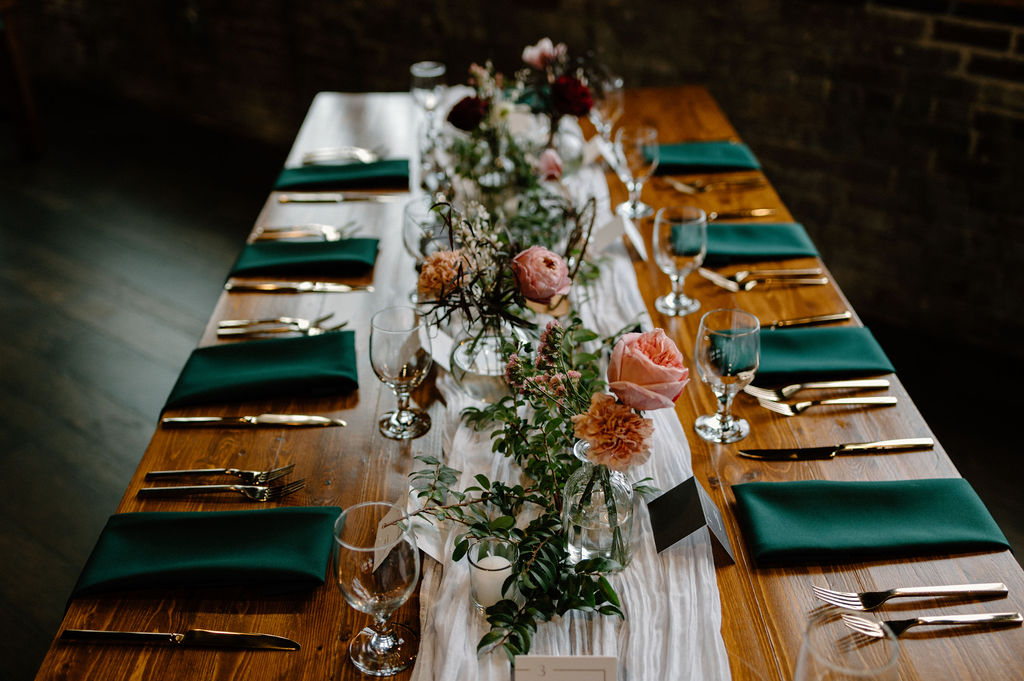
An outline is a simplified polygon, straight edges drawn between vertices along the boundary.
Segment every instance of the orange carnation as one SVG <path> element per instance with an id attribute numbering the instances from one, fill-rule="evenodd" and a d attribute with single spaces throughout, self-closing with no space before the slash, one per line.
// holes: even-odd
<path id="1" fill-rule="evenodd" d="M 426 300 L 439 300 L 461 285 L 461 281 L 467 270 L 468 265 L 459 249 L 453 251 L 443 250 L 436 251 L 430 254 L 423 263 L 417 282 L 417 294 Z"/>
<path id="2" fill-rule="evenodd" d="M 617 402 L 614 396 L 604 393 L 595 393 L 591 398 L 590 407 L 586 413 L 573 416 L 574 434 L 590 444 L 588 458 L 596 464 L 603 464 L 614 470 L 623 470 L 633 465 L 645 462 L 650 456 L 650 443 L 654 430 L 653 421 L 637 414 L 628 407 Z"/>

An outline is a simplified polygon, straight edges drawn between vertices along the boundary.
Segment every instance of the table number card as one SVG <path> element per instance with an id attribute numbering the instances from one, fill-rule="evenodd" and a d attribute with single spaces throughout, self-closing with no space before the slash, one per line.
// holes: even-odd
<path id="1" fill-rule="evenodd" d="M 660 553 L 706 526 L 710 529 L 711 536 L 720 544 L 731 560 L 735 563 L 735 557 L 719 510 L 695 477 L 691 477 L 647 504 L 657 551 Z"/>
<path id="2" fill-rule="evenodd" d="M 642 235 L 631 221 L 623 216 L 616 214 L 612 219 L 595 228 L 588 247 L 595 253 L 599 253 L 626 234 L 643 261 L 647 261 L 647 253 Z"/>
<path id="3" fill-rule="evenodd" d="M 617 658 L 609 656 L 558 656 L 520 655 L 515 658 L 512 681 L 617 681 Z"/>

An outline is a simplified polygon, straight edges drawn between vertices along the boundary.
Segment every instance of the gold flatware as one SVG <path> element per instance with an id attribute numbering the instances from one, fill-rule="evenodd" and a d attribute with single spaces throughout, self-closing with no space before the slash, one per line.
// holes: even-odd
<path id="1" fill-rule="evenodd" d="M 767 328 L 771 330 L 798 326 L 819 325 L 844 321 L 852 319 L 852 313 L 848 311 L 837 313 L 833 313 L 788 319 L 776 320 L 766 325 L 762 323 L 762 328 Z"/>
<path id="2" fill-rule="evenodd" d="M 269 427 L 327 427 L 332 426 L 347 427 L 347 422 L 341 419 L 319 415 L 266 413 L 261 415 L 219 416 L 163 417 L 160 423 L 165 427 L 208 427 L 231 428 Z"/>
<path id="3" fill-rule="evenodd" d="M 940 597 L 961 596 L 972 597 L 995 596 L 1007 597 L 1008 589 L 1004 583 L 986 583 L 984 584 L 966 584 L 920 587 L 909 587 L 895 588 L 882 591 L 844 592 L 813 585 L 811 589 L 820 600 L 840 608 L 864 611 L 875 609 L 892 598 L 919 597 Z"/>
<path id="4" fill-rule="evenodd" d="M 305 483 L 304 478 L 281 485 L 204 485 L 182 486 L 154 487 L 141 488 L 136 495 L 140 498 L 172 498 L 216 494 L 232 493 L 241 495 L 253 501 L 264 502 L 277 500 L 293 493 L 303 488 Z"/>
<path id="5" fill-rule="evenodd" d="M 358 227 L 354 220 L 340 226 L 314 223 L 297 225 L 286 227 L 267 227 L 258 229 L 254 238 L 253 242 L 304 239 L 313 239 L 331 242 L 338 241 L 349 238 L 354 235 Z"/>
<path id="6" fill-rule="evenodd" d="M 872 638 L 884 638 L 885 634 L 881 624 L 886 625 L 897 638 L 911 627 L 922 625 L 936 625 L 1011 626 L 1020 626 L 1024 620 L 1019 612 L 936 616 L 925 616 L 908 619 L 896 620 L 888 620 L 880 623 L 863 617 L 846 614 L 841 615 L 843 621 L 846 626 L 856 632 Z"/>
<path id="7" fill-rule="evenodd" d="M 727 180 L 709 180 L 698 179 L 687 183 L 668 176 L 659 177 L 674 189 L 689 196 L 715 190 L 716 188 L 745 189 L 757 188 L 767 185 L 767 181 L 761 177 L 757 177 Z"/>
<path id="8" fill-rule="evenodd" d="M 745 449 L 738 450 L 741 456 L 754 459 L 774 461 L 822 460 L 831 459 L 840 454 L 851 453 L 886 452 L 934 448 L 934 441 L 930 438 L 907 438 L 909 439 L 887 440 L 863 443 L 849 443 L 822 447 Z"/>
<path id="9" fill-rule="evenodd" d="M 853 379 L 849 380 L 823 381 L 790 384 L 778 389 L 768 389 L 750 385 L 744 387 L 743 392 L 755 398 L 776 401 L 788 399 L 800 391 L 818 389 L 887 389 L 891 386 L 887 379 Z"/>
<path id="10" fill-rule="evenodd" d="M 302 193 L 288 193 L 278 195 L 277 199 L 279 203 L 333 203 L 356 202 L 383 203 L 393 203 L 407 201 L 409 194 L 359 193 L 313 192 L 304 192 Z"/>
<path id="11" fill-rule="evenodd" d="M 749 291 L 758 286 L 790 286 L 813 285 L 824 285 L 830 281 L 824 277 L 811 278 L 803 277 L 763 278 L 748 278 L 742 283 L 738 283 L 714 271 L 701 267 L 697 271 L 702 277 L 723 288 L 732 292 Z"/>
<path id="12" fill-rule="evenodd" d="M 290 639 L 274 635 L 255 633 L 245 633 L 192 629 L 179 633 L 67 629 L 61 633 L 60 640 L 65 642 L 146 645 L 168 645 L 180 647 L 205 647 L 280 650 L 299 650 L 301 645 Z"/>
<path id="13" fill-rule="evenodd" d="M 734 220 L 755 217 L 768 217 L 776 214 L 777 210 L 773 208 L 755 208 L 753 209 L 742 209 L 730 211 L 710 211 L 706 213 L 708 221 L 721 220 Z"/>
<path id="14" fill-rule="evenodd" d="M 384 153 L 383 148 L 371 149 L 357 146 L 348 145 L 344 146 L 321 148 L 312 150 L 302 155 L 302 165 L 312 165 L 320 163 L 328 163 L 338 161 L 353 161 L 364 164 L 373 163 L 379 160 Z"/>
<path id="15" fill-rule="evenodd" d="M 896 397 L 887 396 L 883 397 L 837 398 L 799 402 L 791 404 L 762 399 L 758 400 L 759 405 L 768 410 L 788 417 L 800 414 L 812 407 L 832 405 L 873 406 L 891 406 L 899 403 Z"/>
<path id="16" fill-rule="evenodd" d="M 224 284 L 224 290 L 230 292 L 298 293 L 347 293 L 360 291 L 373 292 L 375 288 L 371 285 L 350 285 L 337 283 L 313 281 L 293 282 L 282 281 L 242 282 L 229 282 Z"/>
<path id="17" fill-rule="evenodd" d="M 238 478 L 243 484 L 264 485 L 287 475 L 295 468 L 293 463 L 288 465 L 268 470 L 245 470 L 229 468 L 194 469 L 151 471 L 146 473 L 145 478 L 147 480 L 195 476 L 202 476 L 225 475 Z"/>
<path id="18" fill-rule="evenodd" d="M 771 269 L 756 269 L 739 271 L 729 275 L 721 275 L 736 282 L 741 283 L 750 278 L 777 278 L 819 276 L 823 275 L 823 269 L 816 267 L 811 268 Z"/>

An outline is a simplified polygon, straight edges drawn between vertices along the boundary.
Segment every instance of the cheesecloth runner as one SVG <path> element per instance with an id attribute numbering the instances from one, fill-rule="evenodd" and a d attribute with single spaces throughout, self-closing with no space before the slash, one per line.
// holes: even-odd
<path id="1" fill-rule="evenodd" d="M 604 655 L 618 658 L 618 681 L 694 679 L 713 681 L 731 679 L 726 649 L 721 634 L 721 609 L 709 537 L 706 528 L 659 555 L 655 551 L 646 505 L 640 503 L 635 523 L 632 562 L 624 571 L 608 578 L 620 597 L 626 618 L 576 612 L 550 622 L 539 624 L 530 653 L 541 655 Z M 421 634 L 419 652 L 412 676 L 413 680 L 507 681 L 512 678 L 509 660 L 500 648 L 478 658 L 475 646 L 490 627 L 470 601 L 467 559 L 451 563 L 455 533 L 443 529 L 440 534 L 422 533 L 419 538 L 426 552 L 444 559 L 441 563 L 425 558 L 420 595 Z M 641 297 L 631 261 L 619 238 L 603 254 L 600 279 L 575 305 L 586 326 L 605 336 L 611 334 L 638 320 L 646 330 L 652 326 Z M 492 479 L 519 480 L 518 467 L 508 459 L 493 453 L 488 432 L 477 432 L 460 422 L 459 415 L 464 407 L 481 405 L 455 388 L 446 375 L 438 382 L 447 405 L 441 429 L 445 464 L 463 472 L 457 489 L 474 484 L 473 476 L 482 473 Z M 655 424 L 653 453 L 646 463 L 629 469 L 629 479 L 653 478 L 652 484 L 665 492 L 692 475 L 689 446 L 674 409 L 645 412 Z M 602 172 L 588 167 L 575 176 L 571 190 L 575 196 L 598 196 L 598 226 L 610 216 L 608 194 Z M 691 381 L 698 380 L 691 366 Z"/>

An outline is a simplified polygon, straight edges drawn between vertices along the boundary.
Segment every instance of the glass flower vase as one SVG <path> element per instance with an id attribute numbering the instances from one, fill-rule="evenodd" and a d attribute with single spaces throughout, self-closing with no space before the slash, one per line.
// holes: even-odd
<path id="1" fill-rule="evenodd" d="M 569 478 L 563 492 L 563 526 L 567 536 L 569 563 L 574 564 L 586 559 L 603 558 L 614 562 L 613 572 L 625 568 L 631 560 L 635 496 L 633 487 L 622 472 L 612 470 L 604 465 L 592 463 L 585 455 L 590 446 L 584 441 L 578 441 L 572 452 L 584 462 Z"/>
<path id="2" fill-rule="evenodd" d="M 454 340 L 450 361 L 450 373 L 455 383 L 461 391 L 473 398 L 486 403 L 493 403 L 509 393 L 509 389 L 505 379 L 505 370 L 507 361 L 502 352 L 502 346 L 512 333 L 511 329 L 501 324 L 474 323 L 464 326 Z"/>

